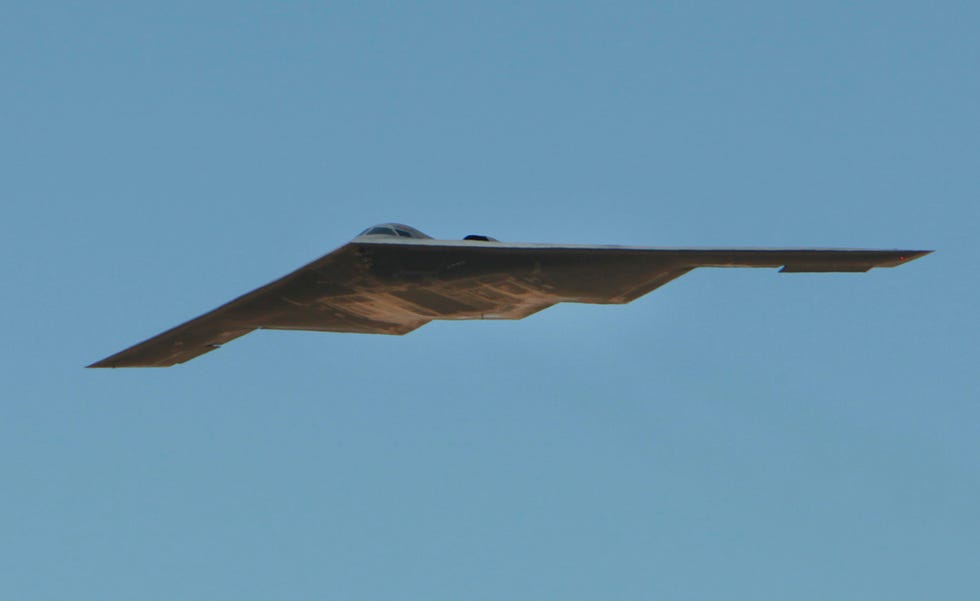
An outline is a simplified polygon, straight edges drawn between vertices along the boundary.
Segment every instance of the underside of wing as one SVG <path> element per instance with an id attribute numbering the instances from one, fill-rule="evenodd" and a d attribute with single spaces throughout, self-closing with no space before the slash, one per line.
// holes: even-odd
<path id="1" fill-rule="evenodd" d="M 783 272 L 863 272 L 875 267 L 892 267 L 926 254 L 922 251 L 772 249 L 670 249 L 598 246 L 559 246 L 481 242 L 432 243 L 404 244 L 385 242 L 360 244 L 360 252 L 371 264 L 374 275 L 384 285 L 386 297 L 405 301 L 404 309 L 435 319 L 519 318 L 558 302 L 603 303 L 627 303 L 698 267 L 782 267 Z"/>
<path id="2" fill-rule="evenodd" d="M 92 368 L 125 367 L 166 367 L 182 363 L 218 348 L 224 343 L 251 332 L 255 328 L 246 328 L 222 327 L 218 324 L 193 320 L 88 366 Z"/>
<path id="3" fill-rule="evenodd" d="M 350 244 L 267 285 L 246 294 L 207 313 L 93 364 L 87 367 L 166 367 L 181 363 L 220 347 L 224 343 L 258 329 L 303 330 L 401 335 L 424 325 L 428 320 L 415 315 L 379 311 L 372 309 L 370 269 Z"/>
<path id="4" fill-rule="evenodd" d="M 911 250 L 837 249 L 653 249 L 649 251 L 695 267 L 781 267 L 780 271 L 788 273 L 819 272 L 865 272 L 877 267 L 896 267 L 930 253 L 932 251 Z"/>

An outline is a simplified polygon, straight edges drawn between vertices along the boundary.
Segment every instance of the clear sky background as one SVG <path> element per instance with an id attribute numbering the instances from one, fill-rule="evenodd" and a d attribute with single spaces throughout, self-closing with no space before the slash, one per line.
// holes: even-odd
<path id="1" fill-rule="evenodd" d="M 980 224 L 980 4 L 974 1 L 788 2 L 31 2 L 0 3 L 0 290 L 0 598 L 14 600 L 304 600 L 973 599 L 980 593 L 980 391 L 978 228 Z M 161 370 L 84 370 L 83 366 L 221 304 L 334 249 L 370 224 L 402 221 L 438 238 L 480 233 L 511 241 L 654 245 L 827 246 L 937 249 L 935 254 L 897 269 L 858 274 L 781 275 L 772 270 L 699 270 L 626 306 L 561 305 L 518 322 L 435 322 L 405 337 L 259 331 L 183 366 Z"/>

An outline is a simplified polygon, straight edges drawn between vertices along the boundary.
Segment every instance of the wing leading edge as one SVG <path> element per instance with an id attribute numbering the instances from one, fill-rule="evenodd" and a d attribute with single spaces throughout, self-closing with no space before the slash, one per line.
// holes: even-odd
<path id="1" fill-rule="evenodd" d="M 360 238 L 282 278 L 246 294 L 207 313 L 89 366 L 94 367 L 164 367 L 187 361 L 256 329 L 281 329 L 404 335 L 434 319 L 519 319 L 560 302 L 615 304 L 629 302 L 698 267 L 780 267 L 782 272 L 864 272 L 876 267 L 895 267 L 932 252 L 905 250 L 783 249 L 696 249 L 516 244 L 477 241 L 397 240 L 364 241 Z"/>

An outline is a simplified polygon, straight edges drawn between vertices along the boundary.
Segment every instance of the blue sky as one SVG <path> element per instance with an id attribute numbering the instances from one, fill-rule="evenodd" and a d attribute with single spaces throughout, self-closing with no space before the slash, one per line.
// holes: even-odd
<path id="1" fill-rule="evenodd" d="M 0 348 L 0 597 L 7 599 L 426 599 L 874 599 L 971 598 L 977 594 L 980 559 L 980 373 L 977 246 L 980 143 L 978 5 L 972 2 L 432 2 L 14 2 L 0 6 L 0 177 L 4 344 Z M 780 275 L 770 270 L 700 270 L 626 306 L 560 305 L 520 322 L 436 322 L 405 337 L 259 331 L 184 366 L 163 370 L 84 370 L 83 366 L 207 310 L 336 248 L 369 224 L 399 220 L 446 239 L 477 232 L 512 241 L 686 245 L 895 247 L 934 248 L 937 253 L 902 268 L 859 274 Z"/>

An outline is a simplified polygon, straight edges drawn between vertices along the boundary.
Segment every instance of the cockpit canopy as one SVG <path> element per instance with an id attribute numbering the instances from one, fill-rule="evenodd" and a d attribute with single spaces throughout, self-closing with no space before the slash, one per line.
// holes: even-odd
<path id="1" fill-rule="evenodd" d="M 357 236 L 384 236 L 408 238 L 423 239 L 431 239 L 431 237 L 414 228 L 403 224 L 391 223 L 386 223 L 369 227 Z"/>

